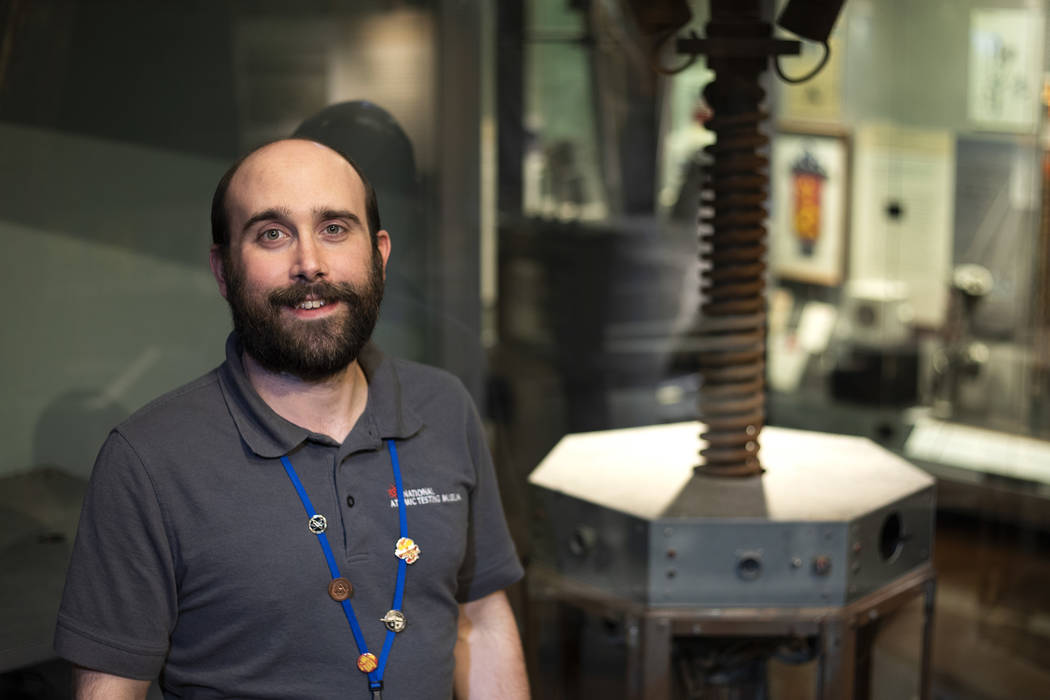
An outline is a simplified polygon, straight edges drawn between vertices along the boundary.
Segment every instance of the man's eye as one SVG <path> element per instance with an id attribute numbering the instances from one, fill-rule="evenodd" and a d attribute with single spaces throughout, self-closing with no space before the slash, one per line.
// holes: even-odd
<path id="1" fill-rule="evenodd" d="M 337 224 L 329 224 L 325 229 L 326 233 L 331 234 L 338 234 L 343 231 L 343 227 Z"/>
<path id="2" fill-rule="evenodd" d="M 262 232 L 261 237 L 263 240 L 270 241 L 275 241 L 280 239 L 283 234 L 279 229 L 272 228 L 266 230 Z"/>

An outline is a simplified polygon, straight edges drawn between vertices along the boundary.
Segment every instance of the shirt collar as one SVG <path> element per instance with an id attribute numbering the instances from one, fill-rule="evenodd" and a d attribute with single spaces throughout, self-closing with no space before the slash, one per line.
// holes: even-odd
<path id="1" fill-rule="evenodd" d="M 244 442 L 255 454 L 265 458 L 277 458 L 289 453 L 308 439 L 321 437 L 279 416 L 258 394 L 245 373 L 242 360 L 242 347 L 236 333 L 230 333 L 226 343 L 226 360 L 218 371 L 219 383 L 229 411 Z M 409 437 L 422 429 L 423 422 L 417 413 L 403 403 L 402 387 L 395 363 L 369 342 L 362 351 L 358 359 L 368 383 L 368 398 L 364 412 L 345 441 L 352 451 L 379 448 L 386 438 L 402 439 Z"/>

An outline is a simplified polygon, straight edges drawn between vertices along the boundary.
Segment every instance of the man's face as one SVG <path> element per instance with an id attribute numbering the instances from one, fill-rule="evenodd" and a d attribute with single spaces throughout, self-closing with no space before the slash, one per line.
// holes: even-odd
<path id="1" fill-rule="evenodd" d="M 327 378 L 346 368 L 358 355 L 372 333 L 378 314 L 390 244 L 385 230 L 377 233 L 375 246 L 367 229 L 364 186 L 359 176 L 341 156 L 317 143 L 285 140 L 265 147 L 246 159 L 232 179 L 226 198 L 230 237 L 229 251 L 212 250 L 212 267 L 232 311 L 235 328 L 247 353 L 268 371 L 291 374 L 310 382 Z"/>

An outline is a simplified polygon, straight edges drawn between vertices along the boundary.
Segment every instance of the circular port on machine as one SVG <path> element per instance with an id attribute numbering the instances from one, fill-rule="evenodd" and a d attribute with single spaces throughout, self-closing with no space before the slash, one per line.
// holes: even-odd
<path id="1" fill-rule="evenodd" d="M 750 553 L 744 555 L 739 558 L 736 568 L 737 575 L 744 580 L 754 580 L 760 575 L 762 566 L 760 556 L 754 553 Z"/>
<path id="2" fill-rule="evenodd" d="M 894 511 L 888 515 L 885 519 L 880 530 L 879 541 L 879 553 L 883 560 L 889 562 L 895 561 L 900 555 L 903 545 L 904 540 L 900 515 Z"/>

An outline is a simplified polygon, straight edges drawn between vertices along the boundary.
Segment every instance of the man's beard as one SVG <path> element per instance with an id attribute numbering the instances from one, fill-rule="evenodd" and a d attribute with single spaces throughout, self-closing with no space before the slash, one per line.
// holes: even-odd
<path id="1" fill-rule="evenodd" d="M 305 381 L 320 381 L 340 372 L 356 359 L 371 336 L 378 318 L 384 288 L 382 262 L 375 248 L 369 278 L 363 288 L 347 283 L 320 282 L 295 284 L 266 293 L 254 293 L 246 287 L 241 271 L 228 255 L 224 256 L 227 287 L 227 300 L 232 312 L 234 328 L 246 353 L 270 372 L 291 374 Z M 311 297 L 327 303 L 343 302 L 345 308 L 328 317 L 311 320 L 289 318 L 281 311 L 285 307 L 294 308 Z"/>

